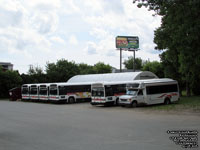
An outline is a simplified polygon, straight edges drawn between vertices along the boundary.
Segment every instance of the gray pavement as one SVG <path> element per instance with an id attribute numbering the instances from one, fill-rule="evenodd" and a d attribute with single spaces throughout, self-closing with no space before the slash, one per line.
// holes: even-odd
<path id="1" fill-rule="evenodd" d="M 98 107 L 92 106 L 88 103 L 70 104 L 59 105 L 27 102 L 20 102 L 0 101 L 0 150 L 135 150 L 180 150 L 184 150 L 181 146 L 176 144 L 168 138 L 171 136 L 165 132 L 168 130 L 196 130 L 200 131 L 200 116 L 191 114 L 172 114 L 164 113 L 144 111 L 145 108 L 137 108 L 105 107 Z"/>

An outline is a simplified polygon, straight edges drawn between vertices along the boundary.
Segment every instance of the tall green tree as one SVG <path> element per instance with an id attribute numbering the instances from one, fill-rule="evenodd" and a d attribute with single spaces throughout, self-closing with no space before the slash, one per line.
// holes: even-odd
<path id="1" fill-rule="evenodd" d="M 122 63 L 124 64 L 126 69 L 133 69 L 133 65 L 134 59 L 133 57 L 127 57 L 129 58 Z M 135 58 L 135 70 L 141 70 L 142 68 L 142 59 L 140 58 Z"/>
<path id="2" fill-rule="evenodd" d="M 150 71 L 156 74 L 159 78 L 163 78 L 164 77 L 164 73 L 162 64 L 161 63 L 157 61 L 152 61 L 154 62 L 146 61 L 148 62 L 144 63 L 142 70 L 145 71 Z"/>
<path id="3" fill-rule="evenodd" d="M 80 63 L 82 64 L 78 64 L 79 72 L 79 74 L 83 75 L 84 74 L 95 74 L 96 73 L 93 66 L 85 64 L 86 63 Z"/>
<path id="4" fill-rule="evenodd" d="M 46 68 L 47 77 L 49 82 L 67 82 L 68 79 L 75 75 L 79 74 L 79 69 L 77 64 L 74 63 L 76 62 L 71 61 L 71 62 L 67 60 L 63 59 L 62 59 L 60 60 L 59 60 L 55 63 L 47 63 Z"/>
<path id="5" fill-rule="evenodd" d="M 161 26 L 155 32 L 154 42 L 157 44 L 156 48 L 159 50 L 165 50 L 166 53 L 161 56 L 163 60 L 165 60 L 164 64 L 166 65 L 169 64 L 166 68 L 169 70 L 177 70 L 176 73 L 177 78 L 181 79 L 186 85 L 187 95 L 191 95 L 191 91 L 194 94 L 200 94 L 200 86 L 195 82 L 200 80 L 199 76 L 200 72 L 200 34 L 198 34 L 200 30 L 200 16 L 199 18 L 200 0 L 165 0 L 167 1 L 161 0 L 134 0 L 133 3 L 138 2 L 138 7 L 146 6 L 150 10 L 154 10 L 157 14 L 162 16 L 162 22 Z M 174 76 L 173 71 L 172 74 L 167 73 L 171 76 Z M 169 66 L 171 63 L 176 65 Z"/>
<path id="6" fill-rule="evenodd" d="M 94 67 L 94 71 L 96 74 L 105 73 L 111 73 L 112 71 L 112 67 L 111 66 L 107 64 L 107 65 L 102 62 L 99 62 L 95 64 Z"/>
<path id="7" fill-rule="evenodd" d="M 45 73 L 44 73 L 42 68 L 38 66 L 34 67 L 35 66 L 30 65 L 27 75 L 23 74 L 20 76 L 23 78 L 24 84 L 29 83 L 43 83 L 47 82 L 47 77 Z"/>
<path id="8" fill-rule="evenodd" d="M 0 92 L 0 96 L 1 98 L 4 97 L 8 97 L 8 93 L 9 95 L 8 91 L 11 89 L 15 87 L 21 86 L 22 82 L 22 78 L 21 78 L 19 73 L 17 72 L 19 71 L 14 71 L 6 70 L 8 71 L 3 71 L 2 67 L 0 65 L 0 90 L 1 88 Z"/>

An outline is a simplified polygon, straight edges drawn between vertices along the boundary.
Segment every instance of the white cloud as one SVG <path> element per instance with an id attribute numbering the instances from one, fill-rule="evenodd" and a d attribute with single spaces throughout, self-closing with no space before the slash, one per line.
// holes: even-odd
<path id="1" fill-rule="evenodd" d="M 71 35 L 69 38 L 69 43 L 73 45 L 77 45 L 78 43 L 78 41 L 75 35 Z"/>
<path id="2" fill-rule="evenodd" d="M 154 60 L 159 59 L 157 51 L 154 51 L 153 36 L 153 30 L 160 25 L 160 17 L 152 17 L 152 13 L 143 8 L 139 9 L 134 5 L 132 4 L 132 0 L 108 0 L 43 0 L 32 0 L 28 1 L 16 0 L 0 0 L 0 51 L 4 55 L 0 55 L 0 59 L 7 61 L 14 62 L 16 66 L 24 66 L 19 68 L 21 72 L 27 72 L 23 70 L 28 70 L 28 65 L 33 64 L 45 65 L 47 61 L 56 63 L 57 59 L 63 58 L 77 62 L 82 62 L 92 64 L 102 61 L 119 68 L 119 53 L 115 47 L 115 37 L 118 35 L 138 35 L 140 39 L 140 51 L 138 51 L 136 56 L 146 59 Z M 133 54 L 124 52 L 123 58 L 133 55 Z"/>
<path id="3" fill-rule="evenodd" d="M 84 49 L 84 53 L 85 51 L 88 55 L 92 55 L 97 54 L 97 51 L 96 51 L 98 47 L 97 46 L 94 42 L 87 42 L 86 48 Z"/>
<path id="4" fill-rule="evenodd" d="M 33 29 L 34 29 L 42 34 L 48 34 L 56 31 L 58 22 L 57 14 L 56 16 L 53 12 L 45 11 L 39 11 L 34 14 L 34 15 L 30 17 L 30 24 L 32 25 Z"/>
<path id="5" fill-rule="evenodd" d="M 57 36 L 54 36 L 50 38 L 51 41 L 56 43 L 65 44 L 65 42 L 62 38 Z"/>

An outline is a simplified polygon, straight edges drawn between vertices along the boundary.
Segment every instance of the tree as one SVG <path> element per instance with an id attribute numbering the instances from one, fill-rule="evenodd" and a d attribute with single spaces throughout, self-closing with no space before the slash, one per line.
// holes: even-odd
<path id="1" fill-rule="evenodd" d="M 79 70 L 79 74 L 83 75 L 84 74 L 95 74 L 95 71 L 93 66 L 82 63 L 78 65 Z"/>
<path id="2" fill-rule="evenodd" d="M 8 91 L 13 88 L 16 87 L 20 86 L 22 83 L 22 79 L 19 74 L 18 71 L 14 71 L 6 70 L 8 71 L 3 71 L 2 67 L 0 65 L 0 90 L 1 88 L 0 93 L 0 97 L 8 97 L 8 93 L 9 95 Z"/>
<path id="3" fill-rule="evenodd" d="M 200 89 L 200 86 L 196 84 L 196 81 L 200 81 L 200 77 L 199 76 L 200 72 L 199 67 L 200 69 L 200 34 L 198 34 L 200 30 L 200 19 L 199 15 L 200 1 L 196 0 L 172 0 L 168 1 L 158 0 L 144 0 L 142 1 L 138 0 L 134 0 L 134 3 L 139 1 L 138 7 L 146 6 L 149 10 L 154 10 L 157 14 L 162 16 L 162 22 L 161 26 L 155 32 L 154 42 L 157 44 L 156 49 L 161 50 L 165 50 L 166 54 L 163 55 L 162 58 L 168 66 L 167 65 L 168 70 L 176 70 L 176 76 L 184 82 L 185 82 L 187 93 L 187 95 L 191 95 L 191 91 L 195 94 L 200 94 L 200 90 L 194 90 L 196 89 Z M 176 64 L 170 66 L 171 63 Z M 173 77 L 173 74 L 169 75 Z"/>
<path id="4" fill-rule="evenodd" d="M 143 66 L 142 70 L 145 71 L 150 71 L 156 74 L 159 78 L 163 78 L 164 77 L 164 73 L 162 64 L 161 63 L 157 61 L 152 61 L 154 62 L 147 61 Z"/>
<path id="5" fill-rule="evenodd" d="M 74 61 L 70 62 L 64 59 L 60 59 L 62 60 L 58 60 L 56 64 L 54 63 L 47 63 L 46 68 L 47 77 L 49 82 L 67 82 L 68 79 L 75 75 L 79 74 L 79 69 L 77 63 L 76 65 Z"/>
<path id="6" fill-rule="evenodd" d="M 129 57 L 127 61 L 126 59 L 123 63 L 124 64 L 126 69 L 133 69 L 133 60 L 134 58 L 133 57 Z M 142 59 L 140 58 L 135 58 L 135 70 L 141 70 L 142 68 Z"/>
<path id="7" fill-rule="evenodd" d="M 102 62 L 99 62 L 94 65 L 94 70 L 96 74 L 105 73 L 111 73 L 112 69 L 113 68 L 109 65 L 107 65 Z"/>
<path id="8" fill-rule="evenodd" d="M 30 66 L 30 67 L 27 74 L 29 75 L 22 74 L 21 77 L 22 77 L 24 81 L 24 85 L 26 83 L 43 83 L 47 82 L 47 77 L 45 73 L 44 73 L 42 68 L 37 66 L 38 67 L 35 67 L 31 65 Z"/>

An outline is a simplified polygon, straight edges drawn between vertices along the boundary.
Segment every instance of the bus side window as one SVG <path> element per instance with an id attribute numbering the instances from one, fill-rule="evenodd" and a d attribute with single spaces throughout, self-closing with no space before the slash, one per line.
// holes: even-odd
<path id="1" fill-rule="evenodd" d="M 141 90 L 139 90 L 138 93 L 139 96 L 143 95 L 143 91 Z"/>

